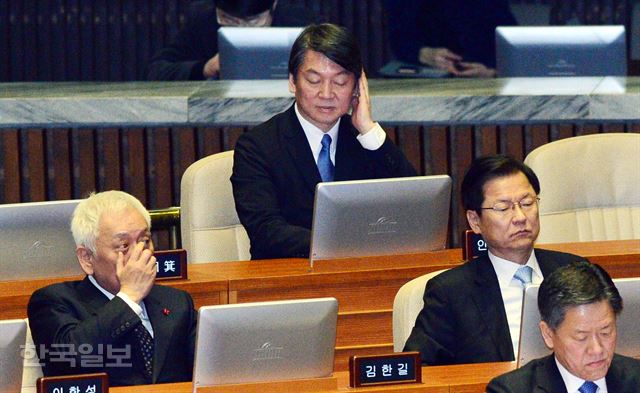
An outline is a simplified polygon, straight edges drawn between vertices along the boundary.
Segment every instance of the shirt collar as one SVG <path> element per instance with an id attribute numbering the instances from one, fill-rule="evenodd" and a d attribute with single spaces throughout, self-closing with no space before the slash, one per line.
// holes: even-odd
<path id="1" fill-rule="evenodd" d="M 567 392 L 578 392 L 578 390 L 582 385 L 585 381 L 585 380 L 575 376 L 568 371 L 558 360 L 555 356 L 553 356 L 561 376 L 567 389 Z M 606 382 L 604 377 L 598 380 L 592 382 L 599 386 L 598 392 L 606 392 Z"/>
<path id="2" fill-rule="evenodd" d="M 88 278 L 91 283 L 110 300 L 112 300 L 115 296 L 116 295 L 112 294 L 98 284 L 98 283 L 92 275 L 88 275 Z"/>
<path id="3" fill-rule="evenodd" d="M 523 265 L 510 261 L 492 254 L 490 250 L 488 252 L 488 256 L 493 266 L 501 285 L 505 287 L 510 285 L 512 279 L 517 270 Z M 532 284 L 539 284 L 542 282 L 543 276 L 535 255 L 535 251 L 532 251 L 525 265 L 531 267 L 533 271 L 532 274 Z"/>
<path id="4" fill-rule="evenodd" d="M 305 134 L 316 160 L 320 152 L 322 136 L 324 136 L 325 132 L 318 128 L 303 117 L 300 113 L 296 102 L 294 106 L 295 112 Z M 330 134 L 332 141 L 330 148 L 331 157 L 334 159 L 337 144 L 338 132 L 341 119 L 339 118 L 336 123 L 326 134 Z"/>

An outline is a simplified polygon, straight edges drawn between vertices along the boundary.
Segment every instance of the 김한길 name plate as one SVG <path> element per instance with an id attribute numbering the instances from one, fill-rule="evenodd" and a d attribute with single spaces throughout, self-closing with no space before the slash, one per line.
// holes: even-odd
<path id="1" fill-rule="evenodd" d="M 410 383 L 421 383 L 422 380 L 420 356 L 419 352 L 404 352 L 382 355 L 360 356 L 351 356 L 349 363 L 350 386 L 353 387 Z"/>
<path id="2" fill-rule="evenodd" d="M 108 393 L 109 389 L 108 375 L 105 373 L 94 373 L 92 374 L 83 374 L 67 376 L 45 377 L 38 378 L 37 383 L 37 393 Z"/>

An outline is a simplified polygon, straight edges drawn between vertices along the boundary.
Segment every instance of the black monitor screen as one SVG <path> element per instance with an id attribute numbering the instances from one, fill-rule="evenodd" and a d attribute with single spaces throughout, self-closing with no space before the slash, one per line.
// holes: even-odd
<path id="1" fill-rule="evenodd" d="M 627 76 L 627 64 L 625 34 L 625 26 L 523 26 L 511 27 L 501 26 L 496 28 L 496 39 L 497 73 L 499 77 L 570 76 Z"/>

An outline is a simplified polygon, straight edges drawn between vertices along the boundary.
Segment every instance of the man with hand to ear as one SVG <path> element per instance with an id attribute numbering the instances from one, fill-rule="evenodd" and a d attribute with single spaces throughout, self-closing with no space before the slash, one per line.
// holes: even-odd
<path id="1" fill-rule="evenodd" d="M 157 268 L 150 228 L 150 214 L 135 197 L 120 191 L 107 191 L 91 195 L 77 205 L 72 218 L 71 229 L 76 245 L 77 259 L 86 276 L 83 280 L 57 283 L 35 291 L 29 302 L 28 309 L 29 324 L 45 376 L 106 372 L 111 386 L 191 381 L 195 339 L 196 315 L 191 297 L 186 292 L 169 287 L 154 285 Z"/>
<path id="2" fill-rule="evenodd" d="M 289 59 L 289 88 L 296 98 L 291 107 L 241 136 L 235 146 L 233 173 L 231 179 L 238 217 L 249 235 L 252 259 L 296 257 L 308 257 L 315 187 L 319 182 L 412 176 L 416 175 L 415 170 L 396 146 L 387 138 L 383 129 L 372 118 L 367 79 L 363 69 L 360 51 L 353 35 L 343 28 L 332 24 L 309 25 L 294 42 Z"/>

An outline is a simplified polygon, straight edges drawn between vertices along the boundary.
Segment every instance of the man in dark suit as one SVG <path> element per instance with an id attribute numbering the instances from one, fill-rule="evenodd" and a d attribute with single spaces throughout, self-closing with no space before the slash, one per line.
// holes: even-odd
<path id="1" fill-rule="evenodd" d="M 108 372 L 110 386 L 190 381 L 192 374 L 195 338 L 196 315 L 190 295 L 174 288 L 154 285 L 156 265 L 150 231 L 150 217 L 143 205 L 134 197 L 121 191 L 108 191 L 92 195 L 77 206 L 72 218 L 71 229 L 77 246 L 76 253 L 81 268 L 87 275 L 83 280 L 54 284 L 35 291 L 28 304 L 29 323 L 45 376 L 77 374 L 95 372 Z"/>
<path id="2" fill-rule="evenodd" d="M 483 235 L 488 247 L 488 255 L 479 257 L 460 266 L 444 272 L 428 281 L 424 295 L 424 307 L 419 314 L 414 327 L 405 345 L 405 351 L 421 351 L 422 363 L 430 365 L 438 365 L 506 361 L 514 361 L 518 346 L 523 288 L 526 283 L 538 284 L 546 276 L 559 267 L 581 258 L 571 254 L 535 249 L 534 244 L 539 232 L 538 208 L 540 185 L 535 173 L 528 167 L 515 159 L 501 155 L 480 158 L 474 161 L 466 173 L 461 188 L 461 194 L 468 222 L 475 232 Z"/>
<path id="3" fill-rule="evenodd" d="M 556 393 L 561 392 L 600 393 L 606 391 L 610 393 L 640 393 L 640 360 L 614 354 L 617 339 L 616 318 L 623 309 L 622 299 L 610 277 L 600 266 L 583 261 L 558 269 L 545 279 L 539 289 L 538 304 L 541 316 L 540 329 L 546 345 L 554 351 L 553 355 L 531 361 L 523 367 L 493 379 L 487 387 L 487 392 L 502 393 Z"/>
<path id="4" fill-rule="evenodd" d="M 169 45 L 155 53 L 148 66 L 147 78 L 151 80 L 201 80 L 218 77 L 220 66 L 218 52 L 217 30 L 222 26 L 267 27 L 267 26 L 292 27 L 306 26 L 314 21 L 313 15 L 302 6 L 292 4 L 287 0 L 206 0 L 193 2 L 190 6 L 188 18 L 185 25 L 172 40 Z"/>
<path id="5" fill-rule="evenodd" d="M 354 37 L 343 28 L 329 24 L 308 26 L 293 44 L 289 61 L 289 89 L 295 96 L 295 103 L 286 111 L 277 115 L 240 137 L 235 147 L 233 172 L 231 179 L 238 217 L 250 236 L 252 259 L 308 256 L 309 250 L 315 187 L 320 181 L 349 180 L 411 176 L 416 174 L 414 169 L 377 123 L 372 120 L 367 81 L 363 71 L 360 51 Z"/>

